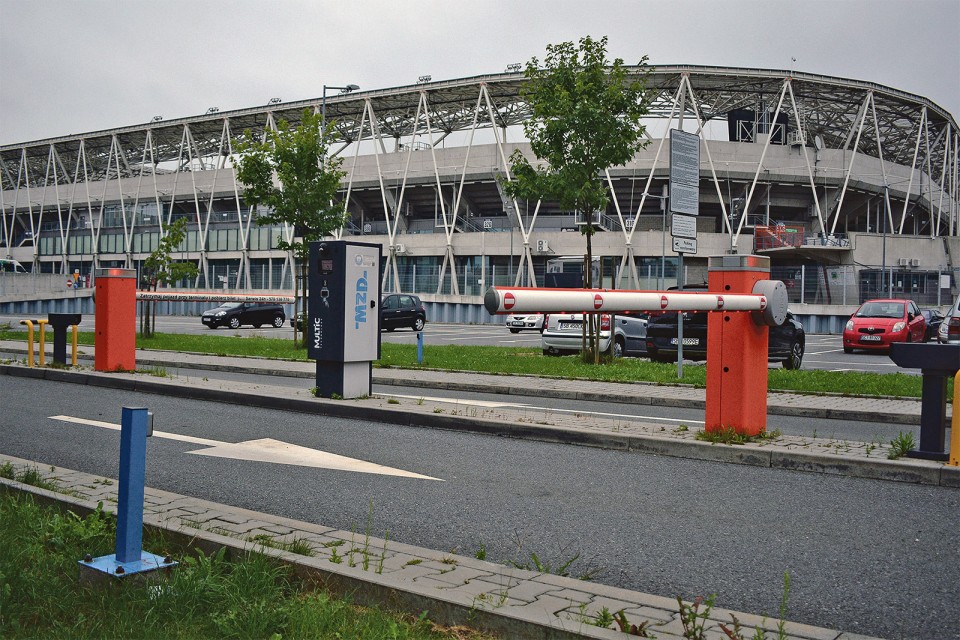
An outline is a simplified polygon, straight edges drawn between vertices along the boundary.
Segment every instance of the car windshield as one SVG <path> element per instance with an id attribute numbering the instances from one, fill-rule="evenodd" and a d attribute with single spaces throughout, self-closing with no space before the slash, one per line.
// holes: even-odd
<path id="1" fill-rule="evenodd" d="M 902 318 L 904 314 L 904 304 L 896 302 L 868 302 L 863 305 L 860 310 L 856 313 L 856 317 L 885 318 Z"/>
<path id="2" fill-rule="evenodd" d="M 231 302 L 220 305 L 219 309 L 227 310 L 234 309 L 239 307 L 243 304 L 239 302 Z"/>

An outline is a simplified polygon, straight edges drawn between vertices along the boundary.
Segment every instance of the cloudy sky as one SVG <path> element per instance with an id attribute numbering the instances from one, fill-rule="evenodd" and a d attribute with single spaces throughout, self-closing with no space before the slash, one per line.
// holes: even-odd
<path id="1" fill-rule="evenodd" d="M 546 45 L 589 36 L 609 36 L 608 53 L 631 65 L 647 54 L 651 64 L 694 64 L 786 69 L 871 81 L 929 98 L 960 119 L 960 0 L 469 0 L 149 0 L 0 0 L 0 145 L 148 122 L 156 114 L 168 119 L 201 114 L 211 107 L 227 110 L 265 104 L 274 97 L 285 101 L 320 97 L 323 85 L 356 84 L 367 90 L 415 83 L 422 74 L 439 80 L 502 72 L 507 65 L 543 56 Z"/>

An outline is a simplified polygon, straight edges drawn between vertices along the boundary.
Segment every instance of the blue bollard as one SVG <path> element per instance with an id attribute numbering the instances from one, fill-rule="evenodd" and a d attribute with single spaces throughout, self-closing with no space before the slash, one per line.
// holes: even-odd
<path id="1" fill-rule="evenodd" d="M 89 569 L 116 577 L 121 577 L 173 567 L 177 564 L 169 559 L 142 550 L 143 513 L 145 474 L 146 439 L 149 434 L 150 415 L 146 408 L 122 408 L 116 542 L 115 554 L 93 558 L 89 556 L 79 562 L 82 572 Z"/>
<path id="2" fill-rule="evenodd" d="M 418 364 L 422 364 L 423 360 L 423 332 L 419 332 L 417 336 L 417 358 Z"/>

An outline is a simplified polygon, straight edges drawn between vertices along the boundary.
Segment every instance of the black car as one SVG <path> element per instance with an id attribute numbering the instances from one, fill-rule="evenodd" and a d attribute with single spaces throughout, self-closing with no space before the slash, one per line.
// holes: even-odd
<path id="1" fill-rule="evenodd" d="M 924 338 L 924 342 L 928 342 L 931 340 L 937 341 L 940 327 L 945 318 L 943 313 L 936 309 L 924 309 L 920 311 L 926 322 L 926 329 Z"/>
<path id="2" fill-rule="evenodd" d="M 243 325 L 251 325 L 258 328 L 264 325 L 271 325 L 278 328 L 282 327 L 286 318 L 282 305 L 270 304 L 263 304 L 240 302 L 230 302 L 203 312 L 202 317 L 202 323 L 212 329 L 225 326 L 235 329 Z"/>
<path id="3" fill-rule="evenodd" d="M 409 294 L 390 294 L 383 297 L 381 301 L 380 312 L 381 330 L 391 331 L 400 327 L 409 327 L 416 331 L 422 331 L 425 325 L 426 319 L 425 309 L 421 301 L 417 296 Z"/>
<path id="4" fill-rule="evenodd" d="M 783 325 L 769 327 L 768 360 L 781 362 L 786 369 L 800 369 L 805 349 L 805 332 L 802 324 L 789 311 Z M 662 362 L 676 361 L 678 325 L 676 311 L 649 318 L 646 333 L 647 352 L 652 360 Z M 705 360 L 707 352 L 707 324 L 708 312 L 683 312 L 684 317 L 683 332 L 683 359 L 694 360 Z"/>

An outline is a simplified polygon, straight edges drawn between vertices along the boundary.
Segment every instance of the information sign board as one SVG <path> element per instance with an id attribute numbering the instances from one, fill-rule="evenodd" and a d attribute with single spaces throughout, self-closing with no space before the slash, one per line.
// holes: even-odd
<path id="1" fill-rule="evenodd" d="M 674 213 L 671 217 L 671 235 L 676 238 L 677 237 L 693 239 L 697 239 L 696 217 Z"/>
<path id="2" fill-rule="evenodd" d="M 677 237 L 673 237 L 672 241 L 673 247 L 673 251 L 677 253 L 684 253 L 697 254 L 697 240 L 693 239 Z"/>
<path id="3" fill-rule="evenodd" d="M 696 216 L 699 211 L 699 180 L 700 158 L 700 140 L 698 135 L 674 129 L 670 131 L 670 211 Z"/>

